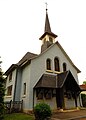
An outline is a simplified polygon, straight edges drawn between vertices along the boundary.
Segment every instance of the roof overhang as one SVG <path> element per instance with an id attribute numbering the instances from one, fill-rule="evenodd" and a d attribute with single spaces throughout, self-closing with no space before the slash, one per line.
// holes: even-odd
<path id="1" fill-rule="evenodd" d="M 54 37 L 54 38 L 59 37 L 57 35 L 51 32 L 46 32 L 38 39 L 42 40 L 43 39 L 45 35 L 50 35 Z"/>
<path id="2" fill-rule="evenodd" d="M 12 71 L 18 67 L 18 65 L 16 64 L 12 64 L 4 74 L 7 75 Z"/>
<path id="3" fill-rule="evenodd" d="M 57 44 L 61 50 L 67 58 L 72 65 L 77 71 L 77 73 L 80 73 L 81 72 L 74 64 L 67 54 L 58 41 L 54 44 Z"/>
<path id="4" fill-rule="evenodd" d="M 66 71 L 66 72 L 61 73 L 57 75 L 43 74 L 42 76 L 37 83 L 34 88 L 36 89 L 37 88 L 61 88 L 65 86 L 68 87 L 66 88 L 72 90 L 70 91 L 75 91 L 80 93 L 81 91 L 80 87 L 74 78 L 71 72 L 70 71 Z"/>

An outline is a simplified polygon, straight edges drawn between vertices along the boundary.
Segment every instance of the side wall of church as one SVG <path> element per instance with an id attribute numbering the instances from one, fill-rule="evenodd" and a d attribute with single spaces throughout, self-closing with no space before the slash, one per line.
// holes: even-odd
<path id="1" fill-rule="evenodd" d="M 29 108 L 29 104 L 30 100 L 29 96 L 30 88 L 30 65 L 27 65 L 26 67 L 22 69 L 21 84 L 22 82 L 21 87 L 21 100 L 23 100 L 23 107 L 24 111 L 27 111 Z M 25 89 L 24 86 L 25 88 L 24 84 L 26 84 L 26 90 L 25 91 L 23 90 Z M 26 91 L 26 93 L 23 92 L 25 92 Z"/>

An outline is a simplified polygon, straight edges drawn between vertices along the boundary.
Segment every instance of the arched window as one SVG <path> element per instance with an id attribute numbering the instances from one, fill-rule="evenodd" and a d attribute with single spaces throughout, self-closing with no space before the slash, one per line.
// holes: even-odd
<path id="1" fill-rule="evenodd" d="M 63 71 L 66 71 L 67 69 L 66 63 L 63 63 Z"/>
<path id="2" fill-rule="evenodd" d="M 51 70 L 51 60 L 48 58 L 46 61 L 46 66 L 47 70 Z"/>
<path id="3" fill-rule="evenodd" d="M 52 37 L 49 37 L 49 40 L 52 44 L 53 42 L 53 41 Z"/>
<path id="4" fill-rule="evenodd" d="M 59 63 L 59 59 L 57 58 L 55 58 L 54 61 L 55 71 L 60 71 Z"/>

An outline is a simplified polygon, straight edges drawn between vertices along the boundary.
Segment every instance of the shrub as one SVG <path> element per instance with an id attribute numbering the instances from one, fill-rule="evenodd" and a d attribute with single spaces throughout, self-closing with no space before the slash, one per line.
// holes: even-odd
<path id="1" fill-rule="evenodd" d="M 36 104 L 36 106 L 34 108 L 34 112 L 36 120 L 48 120 L 51 116 L 52 115 L 51 110 L 49 105 L 45 103 L 38 103 L 40 104 Z"/>
<path id="2" fill-rule="evenodd" d="M 81 94 L 82 101 L 83 107 L 86 107 L 86 94 Z"/>

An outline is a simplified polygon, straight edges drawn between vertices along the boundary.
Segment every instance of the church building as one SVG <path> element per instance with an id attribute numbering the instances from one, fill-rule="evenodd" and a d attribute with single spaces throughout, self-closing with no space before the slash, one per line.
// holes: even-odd
<path id="1" fill-rule="evenodd" d="M 56 34 L 51 31 L 51 29 L 48 14 L 47 10 L 46 8 L 46 12 L 45 23 L 44 32 L 39 39 L 42 43 L 41 48 L 41 53 L 39 54 L 40 55 L 29 52 L 27 52 L 19 62 L 15 64 L 12 64 L 5 73 L 7 75 L 6 86 L 6 90 L 5 101 L 19 101 L 23 100 L 23 110 L 24 112 L 28 112 L 29 110 L 33 110 L 34 107 L 37 103 L 45 101 L 44 102 L 48 104 L 49 104 L 52 110 L 61 109 L 68 109 L 75 108 L 80 106 L 80 94 L 81 90 L 79 84 L 78 77 L 78 73 L 80 73 L 80 71 L 74 64 L 62 47 L 58 41 L 55 41 L 55 38 L 58 37 Z"/>

